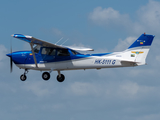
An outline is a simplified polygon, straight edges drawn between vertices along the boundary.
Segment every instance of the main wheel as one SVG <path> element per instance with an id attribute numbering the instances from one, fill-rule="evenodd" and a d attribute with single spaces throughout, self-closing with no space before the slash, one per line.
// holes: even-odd
<path id="1" fill-rule="evenodd" d="M 59 82 L 63 82 L 65 78 L 65 77 L 62 73 L 60 78 L 58 74 L 57 77 L 57 81 Z"/>
<path id="2" fill-rule="evenodd" d="M 20 77 L 21 81 L 25 81 L 27 78 L 28 77 L 24 74 L 23 73 Z"/>
<path id="3" fill-rule="evenodd" d="M 45 72 L 42 74 L 42 78 L 45 80 L 49 80 L 50 78 L 50 73 L 46 72 Z"/>

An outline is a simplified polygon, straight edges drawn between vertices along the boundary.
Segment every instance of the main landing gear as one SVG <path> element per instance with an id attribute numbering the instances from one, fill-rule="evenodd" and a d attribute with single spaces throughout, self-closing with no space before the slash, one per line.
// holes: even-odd
<path id="1" fill-rule="evenodd" d="M 63 82 L 65 80 L 65 76 L 64 75 L 59 72 L 61 71 L 58 71 L 57 80 L 59 82 Z M 45 72 L 42 74 L 42 78 L 47 81 L 48 80 L 50 79 L 50 73 L 52 72 L 51 70 L 49 74 L 49 72 Z"/>
<path id="2" fill-rule="evenodd" d="M 59 72 L 61 71 L 58 71 L 57 80 L 59 82 L 63 82 L 65 78 L 65 76 L 64 75 Z"/>
<path id="3" fill-rule="evenodd" d="M 45 71 L 42 75 L 42 78 L 47 81 L 48 80 L 50 79 L 50 73 L 46 72 Z"/>
<path id="4" fill-rule="evenodd" d="M 50 79 L 50 73 L 54 70 L 49 71 L 51 72 L 44 72 L 42 75 L 43 80 L 47 81 L 48 80 Z M 64 75 L 59 72 L 61 71 L 58 71 L 57 80 L 59 82 L 63 82 L 65 80 L 65 76 Z M 23 73 L 20 77 L 21 81 L 25 81 L 27 78 L 26 74 L 29 72 L 27 69 L 25 69 L 24 74 Z"/>

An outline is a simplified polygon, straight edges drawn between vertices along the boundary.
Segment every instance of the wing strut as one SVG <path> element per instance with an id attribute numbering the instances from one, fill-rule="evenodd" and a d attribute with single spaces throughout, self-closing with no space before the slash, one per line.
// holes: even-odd
<path id="1" fill-rule="evenodd" d="M 31 48 L 34 60 L 36 66 L 38 69 L 37 61 L 35 55 L 35 53 L 33 47 L 33 43 L 30 43 Z"/>

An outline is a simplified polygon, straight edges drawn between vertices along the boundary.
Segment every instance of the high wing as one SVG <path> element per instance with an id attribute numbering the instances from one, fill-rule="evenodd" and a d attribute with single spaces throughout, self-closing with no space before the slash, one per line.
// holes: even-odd
<path id="1" fill-rule="evenodd" d="M 64 47 L 62 47 L 48 42 L 40 40 L 31 36 L 19 34 L 13 34 L 12 36 L 15 38 L 17 38 L 32 44 L 35 44 L 40 45 L 46 47 L 60 48 L 67 49 Z"/>
<path id="2" fill-rule="evenodd" d="M 15 38 L 17 38 L 27 42 L 31 44 L 35 44 L 40 45 L 46 47 L 58 48 L 65 49 L 69 48 L 69 49 L 81 51 L 92 51 L 94 50 L 90 48 L 80 47 L 76 47 L 62 46 L 53 44 L 42 40 L 40 40 L 31 36 L 19 34 L 13 34 L 12 36 Z"/>

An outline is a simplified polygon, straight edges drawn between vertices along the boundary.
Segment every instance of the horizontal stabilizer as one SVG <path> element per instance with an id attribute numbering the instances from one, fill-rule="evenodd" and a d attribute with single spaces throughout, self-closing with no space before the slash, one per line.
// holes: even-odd
<path id="1" fill-rule="evenodd" d="M 136 66 L 140 63 L 137 62 L 124 60 L 121 60 L 121 64 L 124 66 Z"/>
<path id="2" fill-rule="evenodd" d="M 66 46 L 64 46 L 64 47 L 77 51 L 93 51 L 95 50 L 91 48 L 79 47 Z"/>
<path id="3" fill-rule="evenodd" d="M 126 60 L 121 60 L 121 62 L 125 62 L 134 63 L 138 63 L 138 62 Z"/>

